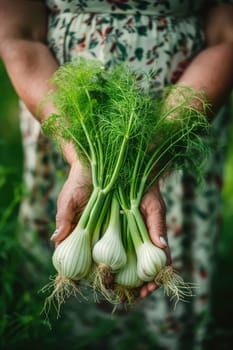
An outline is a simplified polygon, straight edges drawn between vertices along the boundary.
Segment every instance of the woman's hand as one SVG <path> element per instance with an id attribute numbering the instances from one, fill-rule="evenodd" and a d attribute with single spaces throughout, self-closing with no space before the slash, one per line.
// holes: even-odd
<path id="1" fill-rule="evenodd" d="M 171 262 L 170 252 L 167 241 L 166 228 L 166 223 L 165 219 L 166 209 L 165 204 L 161 195 L 158 182 L 143 196 L 140 209 L 146 223 L 151 241 L 158 247 L 164 249 L 167 255 L 167 264 L 170 264 Z M 149 282 L 144 285 L 141 289 L 140 294 L 141 297 L 145 297 L 151 292 L 157 289 L 159 287 L 153 282 Z"/>
<path id="2" fill-rule="evenodd" d="M 88 200 L 90 194 L 91 188 L 90 174 L 81 165 L 79 160 L 71 165 L 69 175 L 58 197 L 57 203 L 56 226 L 56 230 L 51 239 L 56 245 L 66 238 L 72 231 L 75 227 Z"/>
<path id="3" fill-rule="evenodd" d="M 75 227 L 88 200 L 92 189 L 91 186 L 91 174 L 88 169 L 83 167 L 83 166 L 78 159 L 73 145 L 72 143 L 67 143 L 62 146 L 64 155 L 67 161 L 70 165 L 70 169 L 68 177 L 58 197 L 57 203 L 56 226 L 56 230 L 51 239 L 56 245 L 66 238 L 72 231 Z"/>

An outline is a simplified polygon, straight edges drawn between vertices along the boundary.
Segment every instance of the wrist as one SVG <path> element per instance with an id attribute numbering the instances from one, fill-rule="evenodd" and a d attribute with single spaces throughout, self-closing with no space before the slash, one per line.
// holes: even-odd
<path id="1" fill-rule="evenodd" d="M 75 182 L 76 181 L 78 181 L 78 183 L 84 185 L 84 184 L 88 184 L 88 185 L 92 183 L 91 178 L 91 173 L 89 168 L 84 166 L 79 159 L 76 158 L 76 160 L 73 160 L 70 164 L 69 179 Z"/>
<path id="2" fill-rule="evenodd" d="M 194 111 L 203 113 L 207 115 L 207 109 L 210 107 L 207 101 L 207 98 L 204 90 L 197 90 L 190 87 L 181 81 L 169 91 L 166 97 L 165 101 L 163 105 L 162 112 L 164 113 L 167 120 L 175 121 L 179 121 L 183 116 L 187 117 L 187 113 Z"/>
<path id="3" fill-rule="evenodd" d="M 81 163 L 79 159 L 78 158 L 77 153 L 76 153 L 74 144 L 70 141 L 71 142 L 62 142 L 61 146 L 64 157 L 70 166 L 80 166 L 81 168 Z"/>

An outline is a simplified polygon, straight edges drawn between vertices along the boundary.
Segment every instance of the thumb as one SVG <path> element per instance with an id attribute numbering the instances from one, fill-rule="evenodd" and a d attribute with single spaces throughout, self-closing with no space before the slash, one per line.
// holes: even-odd
<path id="1" fill-rule="evenodd" d="M 160 248 L 164 250 L 167 256 L 167 263 L 171 262 L 170 250 L 168 246 L 167 236 L 166 217 L 166 206 L 164 201 L 162 197 L 158 186 L 154 186 L 144 197 L 141 204 L 141 211 L 144 217 L 145 223 L 147 227 L 148 233 L 153 244 Z"/>
<path id="2" fill-rule="evenodd" d="M 159 207 L 160 208 L 154 208 L 154 210 L 150 210 L 146 213 L 146 217 L 145 218 L 148 231 L 152 242 L 157 246 L 162 249 L 166 247 L 167 247 L 166 229 L 165 216 L 165 210 Z"/>
<path id="3" fill-rule="evenodd" d="M 153 244 L 162 249 L 164 249 L 165 252 L 167 257 L 167 264 L 171 264 L 171 255 L 170 250 L 168 245 L 167 236 L 166 226 L 165 217 L 165 211 L 164 213 L 158 212 L 154 212 L 153 215 L 148 215 L 146 219 L 147 228 L 148 228 L 149 235 Z"/>
<path id="4" fill-rule="evenodd" d="M 164 250 L 167 256 L 167 264 L 170 265 L 171 263 L 171 253 L 168 244 L 167 237 L 167 233 L 165 219 L 163 221 L 163 215 L 165 215 L 166 214 L 158 213 L 154 213 L 154 215 L 148 215 L 146 221 L 146 223 L 151 241 L 155 246 L 160 248 Z"/>
<path id="5" fill-rule="evenodd" d="M 70 234 L 72 230 L 72 226 L 70 222 L 68 221 L 64 221 L 60 224 L 56 223 L 56 227 L 58 227 L 54 232 L 51 237 L 50 239 L 57 245 L 58 244 L 62 241 Z"/>
<path id="6" fill-rule="evenodd" d="M 57 211 L 56 218 L 56 230 L 52 236 L 51 239 L 55 244 L 58 244 L 62 241 L 71 233 L 74 226 L 75 212 L 74 214 L 73 206 L 68 204 L 67 205 L 62 201 L 58 201 Z"/>

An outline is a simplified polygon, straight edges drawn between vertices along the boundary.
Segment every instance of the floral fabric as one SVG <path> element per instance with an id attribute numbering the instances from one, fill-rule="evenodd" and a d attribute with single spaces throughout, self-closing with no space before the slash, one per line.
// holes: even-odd
<path id="1" fill-rule="evenodd" d="M 67 0 L 63 0 L 59 1 L 55 0 L 47 0 L 47 5 L 53 12 L 58 13 L 64 12 L 81 13 L 98 13 L 102 14 L 109 13 L 126 14 L 134 14 L 154 15 L 158 16 L 162 15 L 173 15 L 177 17 L 185 16 L 189 16 L 191 14 L 198 13 L 204 9 L 209 3 L 209 1 L 199 0 L 195 1 L 187 0 L 183 1 L 175 0 L 174 1 L 168 0 L 157 1 L 137 0 L 96 0 L 92 1 L 80 0 L 73 1 Z M 212 3 L 217 2 L 223 2 L 221 1 L 212 1 Z"/>
<path id="2" fill-rule="evenodd" d="M 108 68 L 123 61 L 129 63 L 138 73 L 140 80 L 140 70 L 149 73 L 153 72 L 150 88 L 155 94 L 161 91 L 167 85 L 176 82 L 190 61 L 205 46 L 201 19 L 198 15 L 205 7 L 207 2 L 199 0 L 194 2 L 181 0 L 170 1 L 104 0 L 46 0 L 51 13 L 49 19 L 48 44 L 60 64 L 72 60 L 78 56 L 101 60 Z M 174 266 L 187 281 L 198 283 L 199 287 L 195 292 L 195 296 L 187 303 L 180 302 L 174 311 L 160 289 L 134 308 L 142 313 L 143 326 L 157 344 L 152 348 L 173 350 L 190 349 L 201 349 L 209 312 L 210 283 L 214 266 L 213 259 L 220 221 L 222 175 L 227 137 L 227 111 L 224 107 L 213 123 L 211 136 L 208 141 L 215 146 L 207 164 L 204 182 L 200 187 L 194 176 L 180 172 L 172 175 L 161 183 L 162 192 L 167 206 L 167 222 L 168 236 Z M 23 243 L 33 249 L 35 245 L 35 235 L 41 235 L 46 246 L 47 238 L 52 232 L 51 222 L 55 222 L 56 199 L 68 170 L 52 141 L 40 133 L 39 126 L 22 104 L 22 126 L 25 150 L 25 180 L 29 194 L 22 203 L 21 214 L 24 224 Z M 87 305 L 91 317 L 109 317 L 93 305 Z M 130 312 L 123 316 L 113 316 L 119 319 L 122 329 L 135 312 Z M 119 344 L 120 334 L 111 335 L 113 345 Z M 79 316 L 77 322 L 82 329 L 84 320 Z M 150 349 L 144 344 L 144 349 Z"/>

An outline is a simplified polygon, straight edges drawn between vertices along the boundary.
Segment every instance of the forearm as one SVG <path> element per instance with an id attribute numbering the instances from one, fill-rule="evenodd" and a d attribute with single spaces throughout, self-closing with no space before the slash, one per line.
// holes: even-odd
<path id="1" fill-rule="evenodd" d="M 1 55 L 9 76 L 16 91 L 19 96 L 36 119 L 41 122 L 45 119 L 52 113 L 57 112 L 52 102 L 48 103 L 43 103 L 47 93 L 51 90 L 52 86 L 49 82 L 53 74 L 58 68 L 58 63 L 49 49 L 44 43 L 37 41 L 32 41 L 21 39 L 13 39 L 4 45 L 4 50 L 1 51 Z M 69 164 L 79 161 L 72 145 L 70 144 L 63 144 L 63 150 L 64 156 Z"/>
<path id="2" fill-rule="evenodd" d="M 233 4 L 221 4 L 210 8 L 205 20 L 205 35 L 207 48 L 203 50 L 200 54 L 195 57 L 187 69 L 181 77 L 178 83 L 187 85 L 199 91 L 205 91 L 210 106 L 209 117 L 213 116 L 214 114 L 224 102 L 224 101 L 229 95 L 233 87 Z"/>
<path id="3" fill-rule="evenodd" d="M 217 111 L 224 101 L 229 95 L 233 87 L 233 43 L 229 42 L 225 42 L 205 49 L 194 58 L 179 80 L 177 84 L 188 86 L 198 91 L 204 91 L 210 105 L 210 117 Z"/>
<path id="4" fill-rule="evenodd" d="M 1 52 L 1 57 L 7 70 L 8 74 L 17 93 L 30 111 L 40 122 L 47 117 L 50 113 L 54 111 L 54 107 L 52 103 L 46 104 L 40 108 L 39 107 L 42 101 L 51 88 L 49 81 L 53 74 L 58 69 L 58 63 L 47 46 L 42 42 L 16 38 L 8 41 L 4 44 L 4 48 Z"/>

